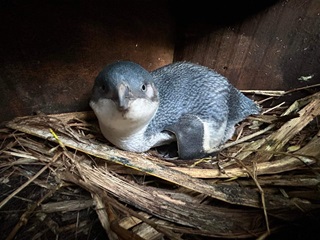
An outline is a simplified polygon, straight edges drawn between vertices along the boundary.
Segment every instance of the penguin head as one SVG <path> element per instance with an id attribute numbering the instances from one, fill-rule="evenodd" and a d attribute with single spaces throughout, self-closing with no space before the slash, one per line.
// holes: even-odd
<path id="1" fill-rule="evenodd" d="M 154 84 L 153 79 L 149 72 L 137 64 L 129 61 L 118 61 L 107 66 L 100 72 L 96 79 L 93 87 L 90 105 L 101 123 L 114 129 L 117 128 L 122 129 L 125 131 L 127 127 L 132 128 L 142 128 L 148 124 L 157 110 L 159 105 L 159 101 L 158 92 Z"/>

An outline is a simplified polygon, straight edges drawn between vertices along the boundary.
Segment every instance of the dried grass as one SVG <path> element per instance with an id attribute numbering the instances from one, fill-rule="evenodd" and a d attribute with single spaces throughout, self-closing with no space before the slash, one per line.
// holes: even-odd
<path id="1" fill-rule="evenodd" d="M 222 146 L 217 156 L 193 161 L 182 161 L 178 159 L 165 159 L 154 150 L 139 154 L 119 150 L 109 145 L 99 132 L 93 112 L 83 112 L 48 115 L 43 114 L 17 118 L 7 123 L 0 130 L 0 146 L 1 196 L 0 209 L 2 225 L 1 229 L 6 239 L 20 239 L 24 236 L 29 239 L 57 238 L 72 239 L 95 239 L 102 234 L 109 239 L 179 239 L 226 238 L 264 238 L 293 222 L 306 217 L 317 220 L 316 215 L 320 208 L 320 196 L 319 191 L 320 127 L 318 121 L 320 113 L 320 92 L 313 93 L 289 105 L 285 102 L 281 102 L 281 98 L 295 91 L 281 92 L 279 97 L 260 91 L 254 93 L 267 96 L 260 101 L 264 103 L 278 98 L 275 107 L 265 107 L 262 115 L 248 118 L 237 127 L 238 137 Z"/>

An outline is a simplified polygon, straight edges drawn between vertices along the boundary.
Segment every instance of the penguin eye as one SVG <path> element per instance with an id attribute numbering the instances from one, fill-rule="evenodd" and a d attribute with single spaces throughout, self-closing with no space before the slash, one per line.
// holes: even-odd
<path id="1" fill-rule="evenodd" d="M 146 90 L 146 85 L 144 84 L 141 85 L 141 89 L 144 93 Z"/>
<path id="2" fill-rule="evenodd" d="M 100 86 L 103 91 L 106 91 L 107 89 L 107 88 L 104 84 Z"/>

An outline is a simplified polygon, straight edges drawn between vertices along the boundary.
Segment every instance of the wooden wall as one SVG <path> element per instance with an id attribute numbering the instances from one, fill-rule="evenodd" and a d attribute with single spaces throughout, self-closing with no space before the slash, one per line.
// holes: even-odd
<path id="1" fill-rule="evenodd" d="M 195 2 L 162 0 L 163 1 L 143 0 L 121 0 L 117 1 L 105 0 L 6 0 L 0 2 L 0 107 L 2 112 L 0 122 L 19 116 L 28 115 L 38 111 L 49 113 L 89 110 L 88 101 L 95 76 L 108 63 L 121 59 L 127 59 L 138 62 L 148 69 L 152 70 L 173 61 L 186 60 L 202 64 L 212 68 L 229 78 L 232 83 L 241 89 L 290 89 L 320 82 L 320 0 L 273 0 L 247 1 L 225 0 L 215 6 L 209 1 L 199 0 Z"/>
<path id="2" fill-rule="evenodd" d="M 316 0 L 242 1 L 234 1 L 226 0 L 223 5 L 212 8 L 204 1 L 200 1 L 197 7 L 191 6 L 186 8 L 179 16 L 179 42 L 176 49 L 174 60 L 186 60 L 199 63 L 215 69 L 220 73 L 228 77 L 231 82 L 241 89 L 260 89 L 285 90 L 313 84 L 320 83 L 320 1 Z"/>
<path id="3" fill-rule="evenodd" d="M 28 115 L 38 111 L 46 113 L 52 113 L 84 110 L 89 109 L 88 100 L 94 80 L 99 71 L 108 63 L 121 59 L 127 59 L 138 62 L 150 70 L 173 61 L 174 39 L 173 23 L 164 1 L 157 1 L 156 7 L 154 1 L 144 0 L 135 1 L 127 0 L 116 0 L 23 0 L 7 1 L 0 1 L 0 98 L 0 108 L 2 112 L 0 116 L 0 122 L 19 116 Z"/>

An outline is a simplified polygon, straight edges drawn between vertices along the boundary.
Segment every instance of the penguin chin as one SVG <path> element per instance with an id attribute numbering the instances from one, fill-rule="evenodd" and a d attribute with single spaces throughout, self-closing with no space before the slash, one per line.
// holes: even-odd
<path id="1" fill-rule="evenodd" d="M 158 108 L 159 104 L 159 103 L 155 101 L 151 101 L 150 99 L 140 98 L 136 98 L 138 99 L 132 100 L 129 104 L 129 108 L 124 112 L 123 117 L 131 122 L 141 123 L 143 125 L 148 124 L 154 116 Z"/>
<path id="2" fill-rule="evenodd" d="M 115 133 L 113 134 L 128 135 L 133 134 L 147 127 L 148 123 L 152 120 L 158 108 L 159 104 L 157 101 L 153 101 L 149 99 L 141 98 L 137 98 L 129 102 L 129 107 L 124 111 L 119 111 L 115 102 L 109 99 L 101 99 L 97 102 L 91 102 L 90 105 L 98 118 L 100 125 L 107 131 L 111 131 Z"/>

